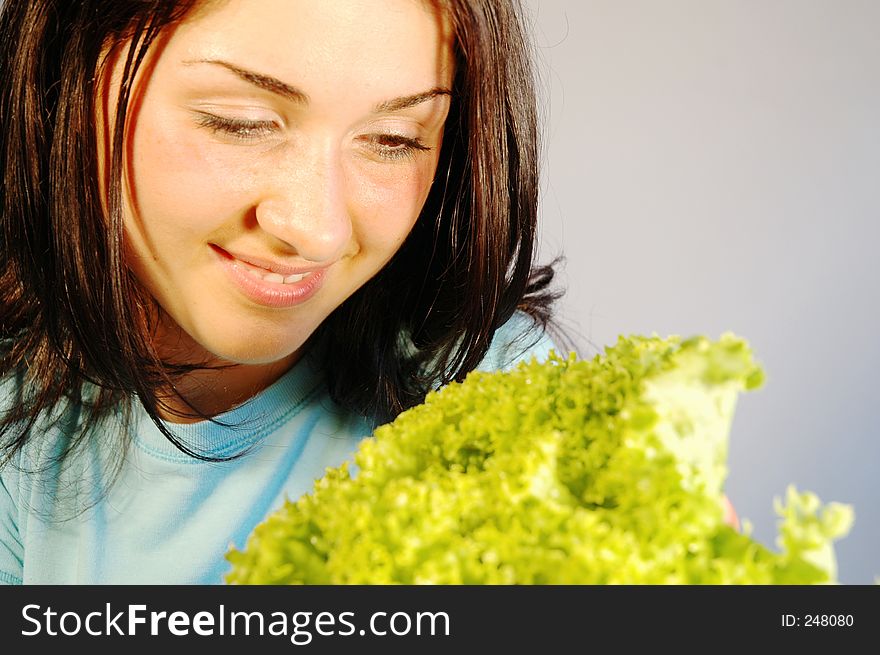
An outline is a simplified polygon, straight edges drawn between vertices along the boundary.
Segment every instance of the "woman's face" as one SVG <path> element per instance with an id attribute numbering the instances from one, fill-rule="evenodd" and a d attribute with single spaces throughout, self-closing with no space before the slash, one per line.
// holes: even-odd
<path id="1" fill-rule="evenodd" d="M 125 223 L 128 264 L 167 314 L 162 341 L 182 353 L 250 365 L 296 361 L 300 347 L 326 317 L 388 262 L 404 241 L 418 217 L 435 174 L 452 81 L 451 44 L 441 15 L 428 3 L 417 0 L 230 0 L 206 7 L 158 40 L 138 73 L 130 105 L 125 158 Z M 117 78 L 123 60 L 114 63 Z"/>

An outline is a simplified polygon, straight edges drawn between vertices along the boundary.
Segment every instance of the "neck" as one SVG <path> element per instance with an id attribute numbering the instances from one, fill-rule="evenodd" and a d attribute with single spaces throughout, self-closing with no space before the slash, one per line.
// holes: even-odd
<path id="1" fill-rule="evenodd" d="M 223 359 L 207 351 L 182 330 L 167 320 L 154 335 L 154 343 L 160 355 L 165 361 L 178 363 L 199 364 L 209 367 L 192 371 L 177 380 L 175 388 L 162 390 L 158 394 L 160 418 L 171 423 L 195 423 L 228 411 L 244 403 L 271 385 L 294 366 L 304 351 L 303 347 L 283 359 L 272 362 L 257 364 L 243 364 Z"/>
<path id="2" fill-rule="evenodd" d="M 196 370 L 183 377 L 176 385 L 176 391 L 166 391 L 157 396 L 161 402 L 159 412 L 160 418 L 171 423 L 195 423 L 205 419 L 194 411 L 199 410 L 205 417 L 212 417 L 230 410 L 244 403 L 271 385 L 289 370 L 298 360 L 299 352 L 289 357 L 269 364 L 255 365 L 236 364 L 230 367 L 219 370 Z M 217 360 L 210 365 L 227 365 L 231 363 Z"/>

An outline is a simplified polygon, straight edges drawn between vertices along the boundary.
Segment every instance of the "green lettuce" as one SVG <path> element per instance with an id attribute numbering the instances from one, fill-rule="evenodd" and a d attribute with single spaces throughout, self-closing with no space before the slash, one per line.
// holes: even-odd
<path id="1" fill-rule="evenodd" d="M 716 342 L 705 338 L 624 337 L 590 361 L 552 354 L 546 362 L 523 363 L 510 372 L 472 372 L 464 382 L 448 385 L 364 440 L 354 458 L 354 475 L 347 464 L 328 470 L 311 492 L 286 505 L 254 529 L 243 551 L 230 550 L 227 582 L 243 584 L 778 584 L 835 583 L 837 574 L 832 541 L 847 533 L 854 519 L 851 507 L 837 504 L 822 505 L 813 494 L 790 487 L 776 508 L 781 520 L 777 553 L 725 523 L 723 507 L 728 438 L 738 393 L 761 386 L 764 375 L 744 340 L 727 333 Z"/>

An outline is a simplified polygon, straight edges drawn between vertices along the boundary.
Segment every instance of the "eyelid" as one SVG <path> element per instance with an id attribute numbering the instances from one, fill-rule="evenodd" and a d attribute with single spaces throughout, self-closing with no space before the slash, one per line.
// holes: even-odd
<path id="1" fill-rule="evenodd" d="M 421 122 L 410 119 L 395 117 L 385 117 L 384 119 L 372 120 L 360 126 L 358 139 L 364 139 L 389 138 L 409 142 L 413 144 L 422 144 L 424 137 L 430 134 L 431 130 L 426 128 Z"/>
<path id="2" fill-rule="evenodd" d="M 359 140 L 365 141 L 368 147 L 373 153 L 384 160 L 393 161 L 405 159 L 411 159 L 421 152 L 426 152 L 432 150 L 431 146 L 426 145 L 419 137 L 411 137 L 395 132 L 372 132 L 360 135 Z M 389 145 L 381 143 L 382 138 L 399 142 L 394 145 Z"/>
<path id="3" fill-rule="evenodd" d="M 225 116 L 238 117 L 256 120 L 272 120 L 283 121 L 285 115 L 276 105 L 251 98 L 230 96 L 214 96 L 208 97 L 202 96 L 191 100 L 188 104 L 188 108 L 193 111 Z"/>
<path id="4" fill-rule="evenodd" d="M 202 110 L 195 110 L 198 125 L 224 135 L 241 141 L 254 140 L 273 133 L 282 127 L 277 120 L 256 119 L 227 116 Z"/>
<path id="5" fill-rule="evenodd" d="M 422 150 L 431 150 L 429 146 L 425 145 L 421 138 L 417 137 L 411 137 L 395 132 L 376 132 L 362 135 L 367 141 L 374 142 L 384 139 L 399 141 L 401 145 L 405 145 Z"/>

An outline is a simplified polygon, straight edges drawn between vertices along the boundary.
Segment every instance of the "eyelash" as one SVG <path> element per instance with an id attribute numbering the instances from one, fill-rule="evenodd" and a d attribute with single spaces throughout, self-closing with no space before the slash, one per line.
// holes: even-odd
<path id="1" fill-rule="evenodd" d="M 198 112 L 198 125 L 214 132 L 230 136 L 241 141 L 250 141 L 273 133 L 279 126 L 274 122 L 223 117 L 214 114 Z M 426 145 L 418 138 L 411 138 L 392 133 L 386 134 L 369 134 L 361 138 L 381 157 L 388 160 L 397 160 L 412 157 L 419 151 L 429 151 L 433 148 Z"/>
<path id="2" fill-rule="evenodd" d="M 264 121 L 229 118 L 207 113 L 198 112 L 198 126 L 209 129 L 213 132 L 226 134 L 242 141 L 252 140 L 270 134 L 276 130 L 277 124 L 271 121 Z"/>
<path id="3" fill-rule="evenodd" d="M 376 152 L 382 157 L 389 160 L 399 160 L 405 158 L 411 158 L 418 152 L 430 151 L 431 147 L 427 146 L 419 138 L 411 138 L 396 134 L 375 134 L 364 137 L 373 149 Z M 391 146 L 387 142 L 392 142 Z"/>

